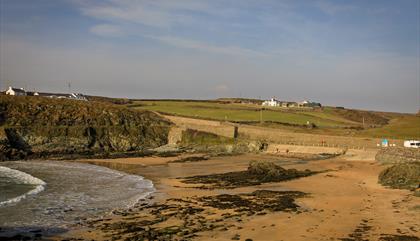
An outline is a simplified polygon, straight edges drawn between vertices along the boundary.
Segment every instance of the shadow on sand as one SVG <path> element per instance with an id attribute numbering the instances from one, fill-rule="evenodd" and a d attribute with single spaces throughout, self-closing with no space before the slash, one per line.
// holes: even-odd
<path id="1" fill-rule="evenodd" d="M 31 226 L 28 226 L 24 227 L 0 227 L 0 241 L 7 240 L 53 240 L 48 238 L 50 237 L 67 232 L 68 230 L 63 228 L 47 227 Z"/>

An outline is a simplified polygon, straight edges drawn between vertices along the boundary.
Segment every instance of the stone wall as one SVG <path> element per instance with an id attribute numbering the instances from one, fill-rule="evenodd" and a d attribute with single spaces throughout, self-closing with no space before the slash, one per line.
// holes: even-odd
<path id="1" fill-rule="evenodd" d="M 371 148 L 378 149 L 377 144 L 381 143 L 381 139 L 377 138 L 368 138 L 343 136 L 321 135 L 314 134 L 296 133 L 279 129 L 241 124 L 235 124 L 227 122 L 204 120 L 173 116 L 164 116 L 174 123 L 180 128 L 188 128 L 211 133 L 231 138 L 237 138 L 251 140 L 262 140 L 279 144 L 305 146 L 324 147 L 352 149 L 364 149 Z M 398 146 L 403 146 L 403 140 L 389 140 L 389 144 L 395 144 Z"/>

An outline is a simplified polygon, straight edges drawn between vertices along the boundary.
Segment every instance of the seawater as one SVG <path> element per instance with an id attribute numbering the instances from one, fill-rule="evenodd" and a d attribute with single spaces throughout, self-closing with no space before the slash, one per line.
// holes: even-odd
<path id="1" fill-rule="evenodd" d="M 153 183 L 140 176 L 128 174 L 107 168 L 94 165 L 72 162 L 42 161 L 19 161 L 0 163 L 0 227 L 66 227 L 87 218 L 101 216 L 115 209 L 127 208 L 137 203 L 139 199 L 143 198 L 154 191 Z"/>
<path id="2" fill-rule="evenodd" d="M 26 173 L 6 167 L 0 166 L 0 207 L 17 202 L 25 198 L 29 195 L 34 195 L 44 190 L 45 182 L 41 180 Z"/>

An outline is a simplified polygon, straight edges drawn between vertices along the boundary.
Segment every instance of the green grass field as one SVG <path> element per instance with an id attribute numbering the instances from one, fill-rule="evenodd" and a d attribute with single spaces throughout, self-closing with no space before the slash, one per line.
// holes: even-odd
<path id="1" fill-rule="evenodd" d="M 275 107 L 265 108 L 262 111 L 260 106 L 254 104 L 224 103 L 208 101 L 190 101 L 160 100 L 158 101 L 134 101 L 127 106 L 134 109 L 156 111 L 161 113 L 203 119 L 226 121 L 240 122 L 286 129 L 296 132 L 335 135 L 347 135 L 369 137 L 406 139 L 407 138 L 416 139 L 420 138 L 420 117 L 415 115 L 386 113 L 352 110 L 339 110 L 332 107 L 328 107 L 312 109 L 306 108 L 288 109 Z M 304 126 L 309 122 L 315 124 L 318 128 L 309 130 Z M 363 120 L 365 120 L 365 129 L 362 129 L 363 125 Z"/>
<path id="2" fill-rule="evenodd" d="M 391 120 L 389 124 L 379 128 L 372 128 L 363 131 L 359 134 L 365 136 L 382 137 L 392 138 L 415 139 L 419 139 L 420 135 L 420 116 L 402 116 L 404 117 L 399 117 Z"/>
<path id="3" fill-rule="evenodd" d="M 282 111 L 271 108 L 266 108 L 263 110 L 257 106 L 244 105 L 240 104 L 226 104 L 206 102 L 158 101 L 139 101 L 132 104 L 133 108 L 151 110 L 176 115 L 207 119 L 243 122 L 258 122 L 262 120 L 265 122 L 277 122 L 295 125 L 306 125 L 307 121 L 318 126 L 327 127 L 341 127 L 353 125 L 355 124 L 351 122 L 337 117 L 327 113 L 316 113 L 313 111 Z M 140 104 L 144 106 L 137 106 Z"/>

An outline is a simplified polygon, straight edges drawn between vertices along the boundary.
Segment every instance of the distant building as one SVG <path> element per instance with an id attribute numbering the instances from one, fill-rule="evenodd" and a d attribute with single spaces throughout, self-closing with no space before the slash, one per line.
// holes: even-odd
<path id="1" fill-rule="evenodd" d="M 281 102 L 280 104 L 280 101 L 279 101 L 274 98 L 269 99 L 271 100 L 267 100 L 262 103 L 262 106 L 266 106 L 275 107 L 280 106 Z"/>
<path id="2" fill-rule="evenodd" d="M 28 92 L 30 91 L 26 92 L 27 94 L 27 96 L 39 96 L 39 93 L 37 92 Z"/>
<path id="3" fill-rule="evenodd" d="M 79 93 L 71 93 L 69 96 L 70 99 L 73 99 L 87 101 L 88 99 L 83 94 Z"/>
<path id="4" fill-rule="evenodd" d="M 43 97 L 52 98 L 64 99 L 69 98 L 70 95 L 69 94 L 59 93 L 39 93 L 39 96 Z"/>
<path id="5" fill-rule="evenodd" d="M 35 95 L 43 97 L 51 98 L 64 99 L 70 99 L 87 101 L 88 100 L 83 94 L 77 93 L 65 94 L 67 93 L 46 93 L 36 92 L 32 95 L 36 96 Z"/>
<path id="6" fill-rule="evenodd" d="M 279 101 L 274 98 L 269 99 L 271 100 L 267 100 L 262 103 L 263 106 L 277 107 L 290 108 L 309 107 L 313 108 L 314 107 L 321 107 L 321 104 L 316 102 L 305 101 L 301 102 L 280 101 Z"/>
<path id="7" fill-rule="evenodd" d="M 26 91 L 22 88 L 17 88 L 9 87 L 7 91 L 6 90 L 6 95 L 19 96 L 25 96 L 27 95 Z"/>
<path id="8" fill-rule="evenodd" d="M 281 107 L 287 108 L 290 107 L 297 107 L 297 103 L 296 102 L 282 101 L 281 103 Z"/>
<path id="9" fill-rule="evenodd" d="M 299 105 L 297 106 L 302 107 L 321 107 L 322 105 L 320 103 L 307 101 L 306 100 L 297 104 Z"/>

